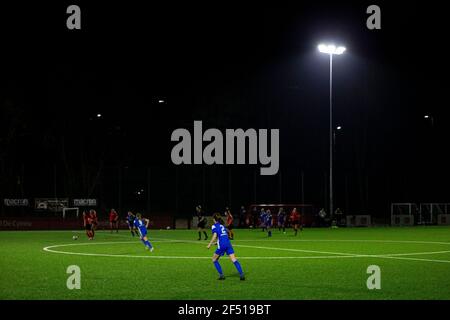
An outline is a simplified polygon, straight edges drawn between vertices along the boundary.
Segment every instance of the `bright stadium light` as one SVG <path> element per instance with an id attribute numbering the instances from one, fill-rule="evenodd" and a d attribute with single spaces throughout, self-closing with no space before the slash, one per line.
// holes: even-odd
<path id="1" fill-rule="evenodd" d="M 427 114 L 425 114 L 424 117 L 424 119 L 426 119 L 431 121 L 431 125 L 434 126 L 434 119 L 433 115 Z"/>
<path id="2" fill-rule="evenodd" d="M 97 115 L 97 118 L 100 118 L 102 116 L 99 112 Z"/>
<path id="3" fill-rule="evenodd" d="M 336 47 L 335 45 L 331 44 L 329 45 L 321 44 L 318 46 L 318 50 L 323 53 L 330 54 L 336 54 L 338 55 L 343 54 L 346 49 L 346 48 L 342 46 Z"/>
<path id="4" fill-rule="evenodd" d="M 329 186 L 330 215 L 333 220 L 333 218 L 333 163 L 333 146 L 335 138 L 335 133 L 333 129 L 332 112 L 332 75 L 333 55 L 339 55 L 343 54 L 346 50 L 346 48 L 342 46 L 337 46 L 333 44 L 318 44 L 318 50 L 322 53 L 328 54 L 330 62 L 329 64 L 330 68 L 329 77 L 329 109 L 330 111 L 329 126 Z M 336 130 L 340 130 L 340 125 Z"/>
<path id="5" fill-rule="evenodd" d="M 335 129 L 340 130 L 343 128 L 341 126 L 336 126 L 338 127 Z"/>

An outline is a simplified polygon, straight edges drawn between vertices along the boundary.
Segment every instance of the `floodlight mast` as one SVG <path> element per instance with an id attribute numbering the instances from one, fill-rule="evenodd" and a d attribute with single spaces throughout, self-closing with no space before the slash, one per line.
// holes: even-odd
<path id="1" fill-rule="evenodd" d="M 342 46 L 337 47 L 333 44 L 326 45 L 321 43 L 318 47 L 319 52 L 329 54 L 330 60 L 329 85 L 329 107 L 330 111 L 329 126 L 329 186 L 330 194 L 329 192 L 330 210 L 330 216 L 332 220 L 334 216 L 333 209 L 333 132 L 332 109 L 332 71 L 333 55 L 339 55 L 343 54 L 346 50 L 346 48 Z"/>

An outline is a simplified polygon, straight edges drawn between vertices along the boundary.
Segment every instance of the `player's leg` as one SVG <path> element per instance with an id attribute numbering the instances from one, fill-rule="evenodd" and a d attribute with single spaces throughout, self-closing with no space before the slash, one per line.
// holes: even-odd
<path id="1" fill-rule="evenodd" d="M 224 280 L 225 278 L 223 274 L 223 272 L 221 266 L 219 262 L 220 255 L 218 253 L 214 253 L 212 259 L 212 263 L 213 261 L 214 266 L 219 274 L 219 276 L 218 280 Z M 219 249 L 216 250 L 216 251 L 217 252 Z"/>
<path id="2" fill-rule="evenodd" d="M 112 234 L 113 230 L 113 223 L 114 222 L 110 221 L 110 231 Z"/>
<path id="3" fill-rule="evenodd" d="M 95 226 L 96 225 L 92 224 L 91 231 L 91 237 L 94 238 L 95 234 Z"/>
<path id="4" fill-rule="evenodd" d="M 234 238 L 234 233 L 233 228 L 234 227 L 230 226 L 229 235 L 230 240 L 233 240 Z"/>
<path id="5" fill-rule="evenodd" d="M 244 273 L 241 266 L 239 262 L 235 256 L 234 251 L 233 252 L 233 253 L 228 254 L 230 258 L 231 262 L 232 261 L 240 275 L 240 279 L 242 280 L 246 280 L 245 279 Z"/>
<path id="6" fill-rule="evenodd" d="M 138 233 L 140 239 L 144 245 L 145 246 L 146 246 L 144 238 L 144 234 L 143 236 L 142 234 L 139 228 L 137 229 Z"/>
<path id="7" fill-rule="evenodd" d="M 204 228 L 202 230 L 205 237 L 205 240 L 209 239 L 208 238 L 207 234 Z"/>
<path id="8" fill-rule="evenodd" d="M 91 238 L 89 225 L 87 223 L 85 227 L 86 234 L 89 239 Z"/>
<path id="9" fill-rule="evenodd" d="M 153 251 L 153 248 L 146 235 L 145 234 L 142 238 L 142 240 L 145 246 L 151 251 Z"/>
<path id="10" fill-rule="evenodd" d="M 201 228 L 199 227 L 197 228 L 198 234 L 198 240 L 201 240 Z"/>
<path id="11" fill-rule="evenodd" d="M 295 236 L 297 236 L 298 230 L 298 226 L 297 222 L 294 226 Z"/>
<path id="12" fill-rule="evenodd" d="M 117 221 L 115 222 L 116 226 L 116 233 L 120 232 L 119 231 L 119 221 Z"/>

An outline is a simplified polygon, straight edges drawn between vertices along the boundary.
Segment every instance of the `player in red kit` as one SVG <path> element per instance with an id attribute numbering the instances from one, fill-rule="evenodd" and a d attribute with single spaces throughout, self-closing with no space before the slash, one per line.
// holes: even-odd
<path id="1" fill-rule="evenodd" d="M 110 224 L 110 229 L 112 234 L 113 230 L 113 227 L 115 227 L 116 231 L 116 233 L 118 233 L 119 221 L 119 216 L 115 209 L 111 209 L 109 216 Z"/>
<path id="2" fill-rule="evenodd" d="M 98 219 L 96 211 L 93 209 L 91 210 L 90 211 L 92 219 L 92 229 L 94 233 L 97 229 L 98 225 Z"/>
<path id="3" fill-rule="evenodd" d="M 298 230 L 298 228 L 300 224 L 300 215 L 296 208 L 293 208 L 292 213 L 291 211 L 290 218 L 291 224 L 293 227 L 295 232 L 295 236 L 297 236 Z"/>
<path id="4" fill-rule="evenodd" d="M 89 212 L 90 221 L 91 229 L 91 233 L 93 239 L 95 235 L 95 234 L 97 219 L 97 215 L 95 210 L 93 209 L 92 208 Z"/>
<path id="5" fill-rule="evenodd" d="M 92 229 L 92 224 L 93 220 L 91 216 L 90 212 L 83 211 L 83 217 L 84 227 L 86 231 L 86 235 L 88 236 L 89 240 L 93 240 L 94 234 L 93 230 Z"/>
<path id="6" fill-rule="evenodd" d="M 233 222 L 233 217 L 229 208 L 227 207 L 225 212 L 226 218 L 226 227 L 228 231 L 230 241 L 234 239 Z"/>

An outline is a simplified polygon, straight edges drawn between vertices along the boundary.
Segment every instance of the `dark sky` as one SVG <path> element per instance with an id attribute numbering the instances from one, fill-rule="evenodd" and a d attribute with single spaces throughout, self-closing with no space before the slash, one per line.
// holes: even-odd
<path id="1" fill-rule="evenodd" d="M 316 50 L 320 41 L 333 41 L 347 46 L 347 53 L 334 59 L 334 123 L 345 128 L 336 136 L 335 165 L 336 205 L 352 212 L 367 212 L 382 216 L 388 214 L 390 202 L 449 202 L 447 186 L 450 176 L 447 157 L 449 112 L 447 99 L 449 66 L 445 54 L 445 44 L 448 34 L 444 7 L 440 2 L 416 4 L 408 2 L 301 2 L 211 2 L 148 4 L 144 6 L 142 1 L 106 2 L 79 1 L 69 3 L 0 5 L 0 24 L 2 63 L 0 79 L 2 194 L 9 197 L 98 197 L 103 207 L 134 207 L 181 213 L 191 212 L 194 205 L 202 202 L 210 210 L 219 210 L 226 205 L 236 206 L 258 202 L 300 203 L 300 172 L 304 171 L 305 201 L 319 207 L 327 205 L 326 174 L 328 170 L 328 58 Z M 204 128 L 280 128 L 280 174 L 272 177 L 253 176 L 258 166 L 182 166 L 177 169 L 170 161 L 170 134 L 177 127 L 192 129 L 193 120 L 203 120 Z M 66 6 L 79 3 L 82 11 L 82 31 L 66 30 Z M 382 30 L 368 30 L 366 9 L 371 3 L 381 6 Z M 145 199 L 137 199 L 133 192 L 141 188 L 150 190 Z M 433 116 L 433 122 L 424 119 L 425 113 Z M 153 168 L 149 177 L 147 167 Z"/>

